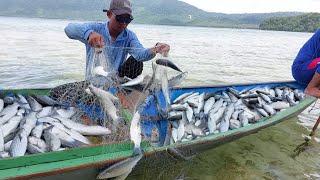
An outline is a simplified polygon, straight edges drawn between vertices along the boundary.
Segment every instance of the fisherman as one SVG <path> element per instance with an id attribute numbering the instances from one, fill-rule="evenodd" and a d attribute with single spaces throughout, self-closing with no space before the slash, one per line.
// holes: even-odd
<path id="1" fill-rule="evenodd" d="M 66 26 L 65 31 L 66 35 L 71 39 L 75 39 L 84 43 L 86 47 L 86 69 L 91 65 L 94 53 L 94 48 L 104 48 L 105 56 L 112 69 L 113 70 L 117 71 L 120 77 L 126 76 L 130 78 L 134 78 L 141 74 L 143 69 L 143 61 L 151 60 L 158 53 L 165 55 L 170 51 L 170 45 L 163 43 L 158 43 L 153 47 L 149 48 L 145 48 L 142 46 L 134 32 L 133 32 L 126 28 L 133 19 L 132 12 L 132 6 L 130 0 L 111 0 L 109 8 L 102 11 L 107 13 L 106 14 L 109 20 L 108 22 L 100 23 L 97 22 L 80 24 L 76 23 L 71 23 Z M 90 72 L 86 71 L 86 78 L 91 76 Z M 128 54 L 132 55 L 126 60 Z"/>
<path id="2" fill-rule="evenodd" d="M 305 93 L 315 97 L 320 98 L 320 89 L 319 91 L 320 83 L 320 64 L 319 66 L 320 58 L 320 29 L 315 32 L 315 33 L 303 46 L 300 50 L 292 65 L 292 74 L 295 80 L 299 83 L 307 86 L 305 90 Z"/>

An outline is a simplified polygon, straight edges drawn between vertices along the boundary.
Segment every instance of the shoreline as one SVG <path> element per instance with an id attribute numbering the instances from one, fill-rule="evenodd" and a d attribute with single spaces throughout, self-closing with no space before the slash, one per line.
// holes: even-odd
<path id="1" fill-rule="evenodd" d="M 312 32 L 307 32 L 295 31 L 291 31 L 275 30 L 261 29 L 258 27 L 254 27 L 246 26 L 248 27 L 224 26 L 214 26 L 196 25 L 198 26 L 193 25 L 189 25 L 173 24 L 157 24 L 139 23 L 134 23 L 134 22 L 131 24 L 138 25 L 150 25 L 169 26 L 185 27 L 204 28 L 209 28 L 228 29 L 240 29 L 238 30 L 245 29 L 252 30 L 271 31 L 281 32 L 298 33 L 314 33 Z M 65 18 L 66 19 L 58 18 L 43 17 L 27 16 L 11 16 L 1 15 L 0 13 L 0 17 L 7 18 L 27 18 L 31 19 L 48 20 L 52 20 L 71 21 L 77 21 L 92 22 L 99 21 L 101 22 L 104 21 L 99 19 L 95 20 L 83 19 Z"/>

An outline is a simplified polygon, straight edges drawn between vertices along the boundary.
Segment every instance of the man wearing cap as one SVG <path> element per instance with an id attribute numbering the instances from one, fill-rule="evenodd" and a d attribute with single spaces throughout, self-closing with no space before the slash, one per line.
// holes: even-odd
<path id="1" fill-rule="evenodd" d="M 129 0 L 111 0 L 109 9 L 102 11 L 107 12 L 108 22 L 102 23 L 83 23 L 85 24 L 72 23 L 68 24 L 64 31 L 69 38 L 78 40 L 84 43 L 86 47 L 86 69 L 94 62 L 90 62 L 93 58 L 94 52 L 94 48 L 105 48 L 105 55 L 112 69 L 119 72 L 119 76 L 126 76 L 133 78 L 141 74 L 143 66 L 143 62 L 152 59 L 158 53 L 166 55 L 170 49 L 169 45 L 162 43 L 157 43 L 153 48 L 144 48 L 139 41 L 135 33 L 127 29 L 128 24 L 133 20 L 132 11 L 132 6 Z M 128 54 L 132 55 L 125 61 Z M 90 76 L 87 70 L 86 77 Z"/>

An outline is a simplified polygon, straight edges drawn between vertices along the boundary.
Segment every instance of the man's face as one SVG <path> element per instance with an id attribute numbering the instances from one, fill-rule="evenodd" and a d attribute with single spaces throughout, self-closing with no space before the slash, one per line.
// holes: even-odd
<path id="1" fill-rule="evenodd" d="M 109 23 L 110 27 L 113 31 L 121 33 L 119 32 L 121 32 L 127 27 L 130 22 L 129 19 L 130 19 L 130 15 L 126 14 L 118 15 L 113 14 L 115 13 L 110 12 L 109 11 L 108 16 L 110 20 Z"/>

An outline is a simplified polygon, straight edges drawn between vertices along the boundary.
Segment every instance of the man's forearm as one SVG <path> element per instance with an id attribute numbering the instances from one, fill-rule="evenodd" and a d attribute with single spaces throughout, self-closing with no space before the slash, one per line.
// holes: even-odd
<path id="1" fill-rule="evenodd" d="M 79 40 L 80 41 L 85 43 L 86 42 L 87 42 L 89 35 L 94 31 L 87 26 L 88 25 L 75 23 L 69 23 L 65 28 L 65 32 L 67 36 L 71 39 Z"/>

